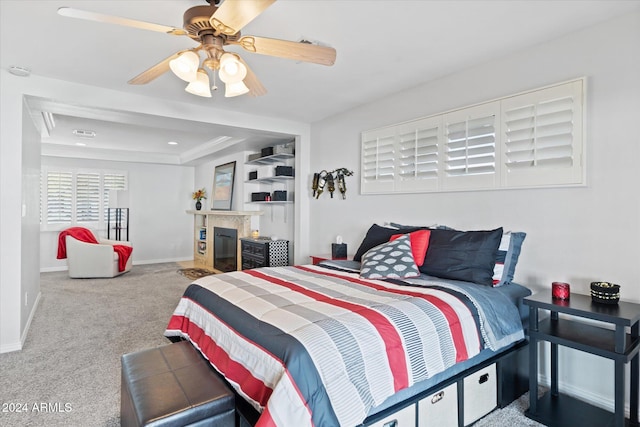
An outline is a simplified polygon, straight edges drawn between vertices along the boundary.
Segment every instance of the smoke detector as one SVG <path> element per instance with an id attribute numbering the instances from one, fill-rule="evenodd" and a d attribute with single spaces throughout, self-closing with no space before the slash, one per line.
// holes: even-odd
<path id="1" fill-rule="evenodd" d="M 19 66 L 10 66 L 8 70 L 11 74 L 22 77 L 26 77 L 30 76 L 31 71 L 27 68 Z"/>

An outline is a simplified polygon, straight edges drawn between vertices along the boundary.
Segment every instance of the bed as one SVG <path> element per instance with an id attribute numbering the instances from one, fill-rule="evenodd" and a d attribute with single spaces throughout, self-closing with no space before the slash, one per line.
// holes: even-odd
<path id="1" fill-rule="evenodd" d="M 325 262 L 320 264 L 260 268 L 203 277 L 189 285 L 170 319 L 165 334 L 169 339 L 188 339 L 237 392 L 258 413 L 257 426 L 357 426 L 403 407 L 414 398 L 525 342 L 521 299 L 531 291 L 512 282 L 501 286 L 481 286 L 474 282 L 433 276 L 418 270 L 409 273 L 395 274 L 405 269 L 399 258 L 388 264 L 395 273 L 365 277 L 371 247 L 355 261 Z M 393 246 L 393 253 L 412 251 L 408 230 Z M 437 239 L 432 237 L 432 250 L 437 253 Z"/>

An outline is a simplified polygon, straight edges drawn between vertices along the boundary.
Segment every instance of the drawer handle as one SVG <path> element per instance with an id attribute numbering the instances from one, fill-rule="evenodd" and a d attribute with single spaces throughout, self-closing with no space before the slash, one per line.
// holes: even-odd
<path id="1" fill-rule="evenodd" d="M 479 379 L 479 384 L 482 384 L 488 381 L 489 379 L 489 375 L 490 374 L 486 373 L 482 375 L 481 375 Z"/>
<path id="2" fill-rule="evenodd" d="M 431 400 L 431 403 L 434 404 L 440 401 L 444 398 L 444 391 L 440 391 L 440 392 L 434 395 Z"/>
<path id="3" fill-rule="evenodd" d="M 398 426 L 398 422 L 397 419 L 394 419 L 384 424 L 383 427 L 396 427 Z"/>

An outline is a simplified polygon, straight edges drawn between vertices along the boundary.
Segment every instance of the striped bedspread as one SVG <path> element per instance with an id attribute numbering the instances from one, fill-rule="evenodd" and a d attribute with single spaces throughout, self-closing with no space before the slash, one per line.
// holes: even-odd
<path id="1" fill-rule="evenodd" d="M 486 347 L 495 349 L 524 338 L 515 306 L 512 321 L 503 314 L 496 315 L 490 304 L 513 305 L 507 300 L 488 298 L 475 299 L 467 290 L 443 283 L 423 283 L 419 286 L 410 286 L 406 283 L 360 279 L 356 273 L 309 265 L 301 266 L 265 268 L 209 276 L 199 279 L 188 287 L 169 322 L 165 336 L 188 338 L 211 363 L 261 414 L 258 426 L 355 426 L 363 421 L 371 408 L 380 404 L 391 395 L 473 356 Z M 490 324 L 498 318 L 503 325 L 495 330 Z M 518 325 L 504 328 L 505 323 Z"/>

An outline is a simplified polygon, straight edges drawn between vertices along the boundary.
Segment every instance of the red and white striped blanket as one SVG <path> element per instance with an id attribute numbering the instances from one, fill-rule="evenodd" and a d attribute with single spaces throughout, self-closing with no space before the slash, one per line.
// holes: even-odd
<path id="1" fill-rule="evenodd" d="M 211 363 L 261 414 L 258 426 L 355 426 L 362 422 L 370 410 L 398 391 L 436 374 L 479 353 L 487 344 L 482 310 L 468 295 L 439 286 L 429 287 L 408 286 L 403 283 L 360 279 L 357 274 L 308 265 L 303 266 L 266 268 L 208 276 L 197 280 L 186 291 L 169 322 L 165 336 L 188 338 Z"/>

